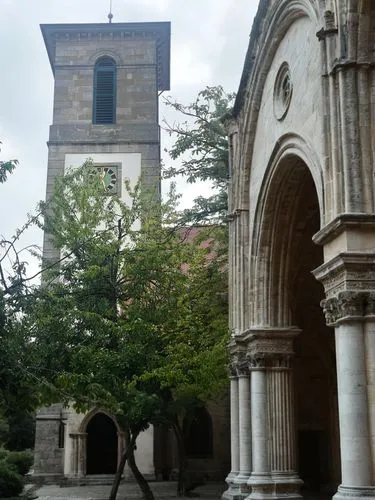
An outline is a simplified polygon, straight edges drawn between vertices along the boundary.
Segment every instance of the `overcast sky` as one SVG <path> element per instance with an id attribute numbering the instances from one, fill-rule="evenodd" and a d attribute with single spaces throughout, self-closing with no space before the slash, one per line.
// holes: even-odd
<path id="1" fill-rule="evenodd" d="M 53 78 L 39 25 L 43 23 L 89 23 L 106 22 L 109 9 L 109 0 L 0 0 L 0 139 L 3 143 L 0 160 L 17 158 L 21 164 L 5 184 L 0 185 L 0 234 L 9 236 L 24 222 L 27 212 L 32 212 L 39 200 L 44 198 L 47 166 L 47 148 L 46 143 L 52 118 Z M 239 83 L 251 28 L 258 0 L 112 0 L 113 22 L 171 21 L 171 89 L 169 94 L 185 103 L 189 103 L 200 89 L 208 85 L 221 84 L 228 91 L 236 91 Z M 186 189 L 186 201 L 191 198 L 192 190 Z M 40 244 L 41 236 L 33 233 L 33 237 Z M 163 118 L 162 107 L 159 120 Z"/>

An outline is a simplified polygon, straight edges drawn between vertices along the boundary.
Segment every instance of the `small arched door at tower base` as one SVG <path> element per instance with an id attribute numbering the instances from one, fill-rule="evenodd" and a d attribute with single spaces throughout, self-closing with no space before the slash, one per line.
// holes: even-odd
<path id="1" fill-rule="evenodd" d="M 87 436 L 86 471 L 86 475 L 107 474 L 115 474 L 117 469 L 118 447 L 118 434 L 116 425 L 110 417 L 103 413 L 98 412 L 94 415 L 88 423 L 86 428 Z"/>

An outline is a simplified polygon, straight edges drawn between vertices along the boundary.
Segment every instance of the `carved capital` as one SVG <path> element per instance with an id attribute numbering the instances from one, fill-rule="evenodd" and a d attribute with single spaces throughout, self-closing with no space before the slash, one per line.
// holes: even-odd
<path id="1" fill-rule="evenodd" d="M 263 369 L 266 367 L 266 358 L 264 354 L 265 353 L 259 353 L 253 354 L 249 353 L 247 357 L 248 357 L 249 368 L 250 370 Z"/>
<path id="2" fill-rule="evenodd" d="M 236 363 L 232 360 L 229 364 L 228 368 L 229 376 L 232 377 L 236 377 L 237 375 L 237 367 Z"/>
<path id="3" fill-rule="evenodd" d="M 249 374 L 248 361 L 245 352 L 237 352 L 232 356 L 231 361 L 229 367 L 230 375 L 233 376 L 246 376 Z"/>
<path id="4" fill-rule="evenodd" d="M 336 297 L 329 298 L 321 301 L 321 306 L 325 315 L 327 325 L 332 326 L 344 319 L 350 319 L 363 317 L 365 313 L 367 304 L 368 293 L 355 291 L 344 291 L 339 293 Z"/>

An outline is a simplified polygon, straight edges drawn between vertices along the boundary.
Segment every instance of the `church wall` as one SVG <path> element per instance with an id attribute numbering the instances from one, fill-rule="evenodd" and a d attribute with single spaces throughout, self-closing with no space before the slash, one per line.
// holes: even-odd
<path id="1" fill-rule="evenodd" d="M 43 408 L 38 411 L 36 422 L 35 447 L 34 452 L 34 476 L 37 477 L 40 473 L 45 476 L 52 475 L 58 475 L 63 473 L 63 467 L 64 449 L 59 447 L 59 428 L 61 420 L 61 416 L 62 404 L 54 404 L 47 408 Z"/>
<path id="2" fill-rule="evenodd" d="M 316 33 L 319 29 L 308 18 L 304 17 L 294 22 L 279 45 L 265 82 L 256 131 L 253 154 L 252 158 L 247 160 L 246 168 L 250 168 L 250 227 L 253 227 L 255 211 L 258 203 L 258 198 L 266 169 L 278 139 L 288 133 L 293 133 L 301 136 L 322 159 L 323 152 L 323 137 L 321 76 L 320 53 L 320 48 Z M 284 61 L 288 63 L 290 68 L 293 91 L 289 109 L 284 119 L 280 121 L 275 117 L 274 108 L 274 90 L 275 80 L 280 67 Z"/>

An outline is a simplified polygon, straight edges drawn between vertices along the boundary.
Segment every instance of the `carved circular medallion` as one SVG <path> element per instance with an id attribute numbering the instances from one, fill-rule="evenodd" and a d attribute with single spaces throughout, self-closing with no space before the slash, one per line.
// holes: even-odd
<path id="1" fill-rule="evenodd" d="M 291 77 L 290 69 L 288 64 L 285 61 L 281 66 L 277 74 L 275 82 L 274 91 L 274 113 L 276 118 L 280 121 L 284 119 L 288 111 L 290 104 L 292 96 L 293 88 Z"/>

